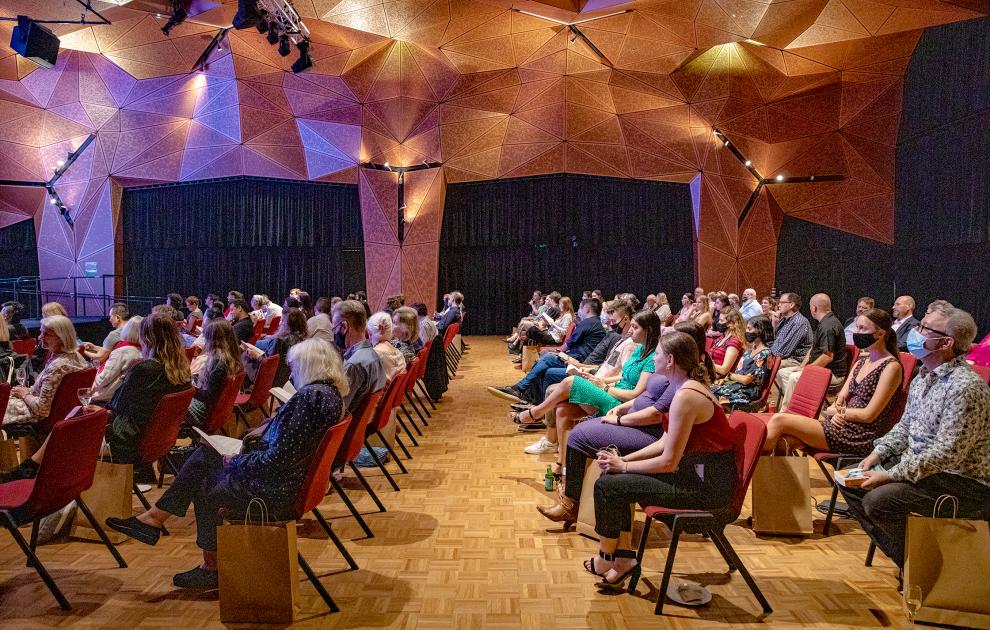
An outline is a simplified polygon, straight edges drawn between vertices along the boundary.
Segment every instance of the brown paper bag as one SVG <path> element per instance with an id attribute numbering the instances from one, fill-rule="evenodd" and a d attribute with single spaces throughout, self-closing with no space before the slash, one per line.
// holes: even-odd
<path id="1" fill-rule="evenodd" d="M 809 535 L 813 533 L 809 466 L 807 457 L 802 455 L 771 455 L 760 457 L 752 482 L 752 505 L 753 527 L 754 532 L 778 535 Z"/>
<path id="2" fill-rule="evenodd" d="M 294 619 L 294 607 L 298 582 L 296 522 L 269 522 L 264 505 L 259 499 L 254 499 L 248 507 L 249 514 L 252 507 L 260 504 L 263 514 L 258 522 L 251 522 L 246 514 L 244 522 L 221 525 L 217 530 L 220 603 L 220 618 L 223 623 L 268 623 L 275 624 L 292 623 Z"/>
<path id="3" fill-rule="evenodd" d="M 532 345 L 524 345 L 522 348 L 522 371 L 528 373 L 539 359 L 540 346 Z"/>
<path id="4" fill-rule="evenodd" d="M 18 457 L 17 441 L 12 439 L 8 439 L 5 432 L 0 431 L 0 472 L 5 472 L 16 468 L 20 463 Z"/>
<path id="5" fill-rule="evenodd" d="M 906 604 L 913 586 L 920 587 L 921 605 L 915 615 L 917 621 L 975 628 L 990 629 L 990 563 L 990 530 L 986 521 L 951 518 L 936 518 L 941 504 L 947 502 L 958 505 L 956 498 L 945 495 L 937 500 L 933 518 L 912 515 L 908 517 L 905 547 L 904 586 L 903 592 Z"/>
<path id="6" fill-rule="evenodd" d="M 127 518 L 132 516 L 133 466 L 129 464 L 117 464 L 100 461 L 97 462 L 93 485 L 81 495 L 83 500 L 91 511 L 97 523 L 103 525 L 108 517 Z M 99 535 L 91 526 L 87 518 L 79 510 L 74 521 L 71 536 L 87 540 L 101 541 Z M 119 543 L 127 539 L 125 535 L 105 527 L 103 528 L 111 542 Z"/>
<path id="7" fill-rule="evenodd" d="M 594 491 L 595 483 L 602 474 L 601 469 L 595 459 L 587 459 L 588 463 L 584 472 L 584 478 L 578 512 L 578 520 L 576 524 L 576 532 L 598 541 L 599 536 L 595 531 L 596 522 L 595 511 Z M 634 503 L 629 506 L 633 523 L 635 520 L 636 504 Z"/>

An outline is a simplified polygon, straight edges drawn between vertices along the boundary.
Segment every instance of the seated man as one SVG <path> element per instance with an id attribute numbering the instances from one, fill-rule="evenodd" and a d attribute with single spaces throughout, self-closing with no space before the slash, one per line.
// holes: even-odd
<path id="1" fill-rule="evenodd" d="M 897 298 L 892 306 L 891 313 L 894 317 L 893 328 L 897 336 L 898 342 L 898 347 L 900 351 L 908 351 L 907 344 L 907 337 L 919 322 L 913 315 L 916 305 L 915 300 L 910 296 L 905 295 Z"/>
<path id="2" fill-rule="evenodd" d="M 832 373 L 831 386 L 840 387 L 844 381 L 848 369 L 843 327 L 831 310 L 830 297 L 822 292 L 813 296 L 810 301 L 811 314 L 819 323 L 814 335 L 814 340 L 809 354 L 800 366 L 783 368 L 778 371 L 777 384 L 781 397 L 778 409 L 785 408 L 796 385 L 804 365 L 814 365 L 828 368 Z"/>
<path id="3" fill-rule="evenodd" d="M 235 299 L 231 304 L 229 311 L 232 320 L 233 328 L 239 342 L 249 342 L 254 333 L 254 324 L 250 316 L 249 308 L 246 302 L 242 299 Z"/>
<path id="4" fill-rule="evenodd" d="M 796 367 L 802 364 L 812 344 L 812 334 L 810 324 L 806 318 L 800 313 L 801 297 L 794 293 L 783 293 L 778 303 L 779 323 L 775 324 L 775 337 L 770 349 L 772 354 L 781 358 L 780 366 L 781 370 L 786 367 Z"/>
<path id="5" fill-rule="evenodd" d="M 570 357 L 578 361 L 585 359 L 606 334 L 599 319 L 601 304 L 596 298 L 582 301 L 580 308 L 581 321 L 578 323 L 564 347 L 564 352 Z M 488 391 L 494 395 L 518 403 L 524 400 L 536 404 L 542 400 L 543 390 L 543 376 L 551 368 L 564 368 L 565 364 L 555 352 L 547 352 L 534 366 L 525 377 L 514 385 L 502 387 L 489 387 Z M 538 392 L 532 391 L 539 388 Z"/>
<path id="6" fill-rule="evenodd" d="M 860 297 L 857 303 L 855 316 L 851 317 L 846 321 L 844 331 L 846 345 L 854 345 L 853 336 L 857 331 L 857 318 L 861 316 L 867 311 L 875 307 L 875 300 L 870 297 Z"/>
<path id="7" fill-rule="evenodd" d="M 985 518 L 990 499 L 990 391 L 964 359 L 976 334 L 976 325 L 969 313 L 953 307 L 938 305 L 908 334 L 907 345 L 923 366 L 911 384 L 905 409 L 900 420 L 887 435 L 874 441 L 874 451 L 859 464 L 867 480 L 857 489 L 840 487 L 850 509 L 870 537 L 898 566 L 903 567 L 907 516 L 912 513 L 931 514 L 936 500 L 942 495 L 949 494 L 959 499 L 958 518 Z M 869 471 L 880 464 L 885 470 Z"/>
<path id="8" fill-rule="evenodd" d="M 344 373 L 348 381 L 349 391 L 344 397 L 344 404 L 347 410 L 357 417 L 368 394 L 384 388 L 387 383 L 386 373 L 379 356 L 366 333 L 368 320 L 364 306 L 360 301 L 346 299 L 333 307 L 332 325 L 334 337 L 343 340 Z"/>
<path id="9" fill-rule="evenodd" d="M 454 291 L 450 293 L 450 301 L 448 307 L 437 322 L 438 333 L 442 336 L 448 326 L 456 322 L 460 322 L 464 298 L 463 294 L 458 291 Z"/>
<path id="10" fill-rule="evenodd" d="M 757 294 L 754 288 L 747 288 L 743 293 L 743 301 L 740 310 L 744 320 L 748 322 L 752 318 L 759 316 L 763 314 L 762 306 L 757 298 Z"/>

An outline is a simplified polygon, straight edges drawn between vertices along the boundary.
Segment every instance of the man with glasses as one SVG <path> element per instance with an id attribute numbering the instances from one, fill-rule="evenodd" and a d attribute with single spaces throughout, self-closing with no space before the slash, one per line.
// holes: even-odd
<path id="1" fill-rule="evenodd" d="M 915 300 L 910 296 L 905 295 L 897 298 L 893 304 L 891 313 L 894 319 L 892 327 L 896 334 L 898 343 L 898 347 L 900 351 L 907 351 L 906 341 L 909 334 L 919 322 L 913 315 L 916 305 Z"/>
<path id="2" fill-rule="evenodd" d="M 801 297 L 794 293 L 783 293 L 778 304 L 778 311 L 781 319 L 775 329 L 775 338 L 770 348 L 771 354 L 781 358 L 780 368 L 797 368 L 802 364 L 812 345 L 812 333 L 810 323 L 800 312 Z"/>
<path id="3" fill-rule="evenodd" d="M 844 381 L 847 371 L 847 356 L 842 325 L 831 309 L 831 300 L 827 294 L 820 293 L 812 296 L 809 302 L 812 317 L 818 321 L 818 325 L 813 335 L 813 344 L 807 356 L 799 366 L 782 368 L 778 371 L 777 384 L 780 394 L 778 409 L 786 408 L 805 364 L 828 368 L 832 375 L 830 384 L 832 388 L 839 388 Z M 786 296 L 780 302 L 785 302 Z"/>
<path id="4" fill-rule="evenodd" d="M 970 314 L 945 303 L 932 306 L 922 321 L 908 333 L 906 345 L 923 366 L 911 384 L 904 413 L 891 431 L 874 442 L 875 450 L 860 463 L 867 481 L 858 489 L 840 487 L 851 511 L 876 544 L 900 567 L 904 564 L 904 540 L 908 514 L 931 514 L 938 496 L 949 494 L 959 499 L 958 518 L 986 518 L 990 502 L 990 390 L 964 359 L 976 334 L 976 325 Z"/>

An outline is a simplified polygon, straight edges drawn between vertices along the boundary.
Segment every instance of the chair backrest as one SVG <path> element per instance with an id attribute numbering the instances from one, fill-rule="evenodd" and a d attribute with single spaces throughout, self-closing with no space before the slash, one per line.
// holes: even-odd
<path id="1" fill-rule="evenodd" d="M 375 414 L 371 423 L 371 428 L 366 428 L 366 436 L 369 431 L 373 433 L 382 429 L 388 424 L 391 412 L 396 405 L 397 394 L 404 392 L 405 382 L 408 372 L 398 375 L 389 382 L 383 392 L 381 402 L 375 410 Z"/>
<path id="2" fill-rule="evenodd" d="M 251 395 L 248 402 L 253 406 L 259 408 L 263 407 L 269 396 L 281 358 L 279 354 L 263 357 L 259 365 Z"/>
<path id="3" fill-rule="evenodd" d="M 280 324 L 281 316 L 273 316 L 269 325 L 266 330 L 267 334 L 274 334 L 277 330 Z"/>
<path id="4" fill-rule="evenodd" d="M 417 355 L 407 366 L 406 370 L 407 374 L 404 383 L 403 393 L 407 393 L 412 391 L 415 385 L 416 380 L 420 371 L 421 360 Z"/>
<path id="5" fill-rule="evenodd" d="M 254 324 L 252 335 L 249 341 L 252 345 L 256 343 L 264 332 L 265 326 L 265 321 L 263 318 L 259 318 Z"/>
<path id="6" fill-rule="evenodd" d="M 0 382 L 0 419 L 2 419 L 6 411 L 9 400 L 11 389 L 11 385 L 6 382 Z M 1 326 L 4 322 L 0 322 Z"/>
<path id="7" fill-rule="evenodd" d="M 706 336 L 705 339 L 705 348 L 706 352 L 710 354 L 715 344 L 715 338 Z"/>
<path id="8" fill-rule="evenodd" d="M 325 434 L 310 458 L 305 479 L 293 507 L 295 517 L 299 518 L 319 505 L 326 494 L 333 461 L 336 454 L 340 448 L 349 424 L 353 420 L 348 412 L 339 422 L 331 427 Z"/>
<path id="9" fill-rule="evenodd" d="M 190 362 L 196 357 L 200 355 L 202 351 L 201 347 L 197 345 L 193 345 L 185 348 L 185 353 L 187 358 Z"/>
<path id="10" fill-rule="evenodd" d="M 831 380 L 831 371 L 824 367 L 807 365 L 802 368 L 799 378 L 785 412 L 812 418 L 818 417 L 826 397 Z"/>
<path id="11" fill-rule="evenodd" d="M 191 402 L 196 392 L 195 387 L 189 387 L 184 390 L 163 396 L 158 403 L 145 429 L 138 447 L 136 464 L 142 464 L 151 463 L 165 456 L 175 445 L 182 423 L 186 416 Z"/>
<path id="12" fill-rule="evenodd" d="M 734 451 L 736 464 L 737 474 L 736 484 L 730 506 L 731 513 L 729 520 L 734 521 L 740 513 L 766 438 L 767 430 L 765 422 L 756 416 L 742 411 L 735 411 L 728 417 L 728 422 L 735 435 Z"/>
<path id="13" fill-rule="evenodd" d="M 751 403 L 748 408 L 755 410 L 761 409 L 765 406 L 780 366 L 781 358 L 775 355 L 770 355 L 769 362 L 769 373 L 758 398 Z"/>
<path id="14" fill-rule="evenodd" d="M 40 465 L 31 494 L 26 505 L 34 517 L 43 517 L 64 507 L 92 485 L 109 415 L 107 410 L 102 409 L 77 417 L 60 421 L 53 426 L 47 442 L 44 458 Z"/>
<path id="15" fill-rule="evenodd" d="M 343 446 L 346 450 L 346 461 L 349 462 L 355 459 L 359 455 L 364 444 L 367 427 L 371 421 L 375 418 L 379 408 L 383 406 L 385 390 L 383 389 L 369 394 L 366 399 L 361 413 L 355 422 L 357 423 L 353 430 L 348 432 L 351 436 L 348 444 Z"/>
<path id="16" fill-rule="evenodd" d="M 568 342 L 576 327 L 576 324 L 573 320 L 569 325 L 566 331 L 564 336 L 562 337 L 563 343 Z"/>
<path id="17" fill-rule="evenodd" d="M 32 355 L 37 347 L 37 340 L 33 338 L 26 339 L 12 340 L 10 341 L 12 349 L 16 354 L 27 355 Z"/>
<path id="18" fill-rule="evenodd" d="M 238 394 L 245 378 L 245 374 L 242 369 L 233 379 L 228 380 L 205 423 L 203 430 L 208 434 L 212 434 L 216 433 L 233 412 L 233 407 Z"/>
<path id="19" fill-rule="evenodd" d="M 454 336 L 457 334 L 455 324 L 450 324 L 446 329 L 444 333 L 443 344 L 444 350 L 448 349 L 453 340 Z"/>
<path id="20" fill-rule="evenodd" d="M 976 364 L 971 366 L 976 373 L 990 386 L 990 367 Z"/>
<path id="21" fill-rule="evenodd" d="M 908 352 L 900 352 L 898 357 L 901 364 L 903 372 L 902 391 L 906 394 L 909 389 L 911 380 L 912 380 L 916 372 L 918 360 L 914 355 Z"/>
<path id="22" fill-rule="evenodd" d="M 92 387 L 97 371 L 97 367 L 90 367 L 64 375 L 54 395 L 48 417 L 40 420 L 37 425 L 38 431 L 44 434 L 49 432 L 56 423 L 64 419 L 72 409 L 80 404 L 77 393 L 77 389 Z"/>
<path id="23" fill-rule="evenodd" d="M 850 344 L 845 344 L 846 352 L 846 373 L 847 375 L 851 374 L 851 369 L 858 358 L 860 350 L 857 346 Z"/>
<path id="24" fill-rule="evenodd" d="M 429 357 L 429 351 L 432 343 L 432 339 L 430 343 L 425 345 L 417 355 L 419 361 L 417 373 L 413 376 L 414 383 L 424 377 Z"/>

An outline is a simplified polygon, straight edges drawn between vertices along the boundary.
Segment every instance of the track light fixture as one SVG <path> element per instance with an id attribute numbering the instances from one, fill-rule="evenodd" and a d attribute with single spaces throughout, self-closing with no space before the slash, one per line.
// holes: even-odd
<path id="1" fill-rule="evenodd" d="M 287 34 L 280 35 L 278 46 L 278 51 L 279 55 L 283 57 L 288 56 L 291 51 L 289 38 Z"/>
<path id="2" fill-rule="evenodd" d="M 240 30 L 258 26 L 263 20 L 258 4 L 258 0 L 239 0 L 238 5 L 238 9 L 232 20 L 232 24 L 235 29 Z"/>
<path id="3" fill-rule="evenodd" d="M 161 30 L 168 37 L 172 29 L 176 26 L 184 22 L 188 15 L 189 4 L 189 0 L 172 0 L 172 14 Z"/>
<path id="4" fill-rule="evenodd" d="M 270 23 L 268 29 L 266 37 L 267 40 L 270 45 L 276 45 L 279 40 L 279 36 L 276 25 L 274 23 Z"/>
<path id="5" fill-rule="evenodd" d="M 305 38 L 297 42 L 296 46 L 299 52 L 299 59 L 291 65 L 291 69 L 293 73 L 297 73 L 302 72 L 313 66 L 313 62 L 309 52 L 310 48 L 310 42 L 308 38 Z"/>

